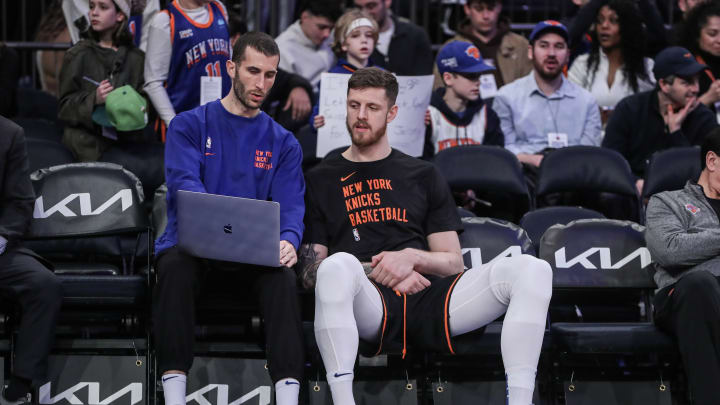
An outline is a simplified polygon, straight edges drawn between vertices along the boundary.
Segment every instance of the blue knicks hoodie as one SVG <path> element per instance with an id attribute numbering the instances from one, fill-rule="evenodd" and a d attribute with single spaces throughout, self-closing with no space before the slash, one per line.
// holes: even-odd
<path id="1" fill-rule="evenodd" d="M 301 167 L 302 159 L 301 148 L 292 134 L 283 128 L 262 111 L 252 119 L 231 114 L 218 100 L 177 115 L 170 123 L 165 149 L 165 172 L 168 189 L 167 198 L 167 226 L 165 231 L 155 243 L 156 254 L 177 244 L 176 194 L 178 190 L 184 190 L 264 200 L 271 200 L 280 203 L 280 239 L 289 241 L 297 250 L 303 234 L 304 200 L 305 185 Z"/>

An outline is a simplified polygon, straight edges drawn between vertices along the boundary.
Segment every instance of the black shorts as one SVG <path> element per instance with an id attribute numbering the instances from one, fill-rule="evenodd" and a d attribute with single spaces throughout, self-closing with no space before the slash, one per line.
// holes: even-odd
<path id="1" fill-rule="evenodd" d="M 455 354 L 449 327 L 449 304 L 450 296 L 457 282 L 464 273 L 437 279 L 431 281 L 431 286 L 416 294 L 410 295 L 399 295 L 389 288 L 371 281 L 381 295 L 384 310 L 381 333 L 379 342 L 362 342 L 360 352 L 366 356 L 373 356 L 383 353 L 402 353 L 404 358 L 408 351 L 419 350 Z"/>

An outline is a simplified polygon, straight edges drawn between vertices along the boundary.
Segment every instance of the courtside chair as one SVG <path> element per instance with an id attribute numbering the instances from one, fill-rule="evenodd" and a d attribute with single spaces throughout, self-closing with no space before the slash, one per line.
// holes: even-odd
<path id="1" fill-rule="evenodd" d="M 470 189 L 474 191 L 478 201 L 475 208 L 476 215 L 501 219 L 517 223 L 520 219 L 531 207 L 531 201 L 522 171 L 522 167 L 515 155 L 503 148 L 493 146 L 470 145 L 450 148 L 440 151 L 434 158 L 433 162 L 445 178 L 457 199 L 460 194 Z"/>
<path id="2" fill-rule="evenodd" d="M 557 206 L 553 207 L 547 207 L 536 209 L 525 214 L 520 221 L 520 225 L 528 234 L 537 253 L 541 237 L 550 226 L 558 224 L 565 224 L 578 219 L 606 218 L 605 216 L 596 211 L 581 207 L 565 206 Z"/>
<path id="3" fill-rule="evenodd" d="M 548 206 L 581 206 L 598 211 L 609 218 L 636 221 L 640 221 L 640 202 L 633 175 L 628 163 L 622 155 L 612 149 L 590 146 L 572 146 L 555 150 L 545 156 L 539 169 L 536 191 L 537 208 Z"/>

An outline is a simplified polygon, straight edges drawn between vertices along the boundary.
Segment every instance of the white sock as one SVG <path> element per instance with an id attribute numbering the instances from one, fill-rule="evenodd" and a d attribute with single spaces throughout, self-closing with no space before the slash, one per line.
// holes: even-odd
<path id="1" fill-rule="evenodd" d="M 166 374 L 162 376 L 162 382 L 165 401 L 165 405 L 186 405 L 186 385 L 187 377 L 183 374 Z"/>
<path id="2" fill-rule="evenodd" d="M 275 385 L 276 401 L 276 405 L 297 405 L 300 387 L 298 380 L 291 378 L 286 378 L 278 381 Z"/>
<path id="3" fill-rule="evenodd" d="M 327 373 L 326 377 L 330 388 L 334 405 L 355 405 L 352 389 L 354 376 L 352 370 L 347 371 L 338 371 Z"/>
<path id="4" fill-rule="evenodd" d="M 521 387 L 508 387 L 508 396 L 509 394 L 508 403 L 510 405 L 532 405 L 533 389 L 529 389 Z"/>

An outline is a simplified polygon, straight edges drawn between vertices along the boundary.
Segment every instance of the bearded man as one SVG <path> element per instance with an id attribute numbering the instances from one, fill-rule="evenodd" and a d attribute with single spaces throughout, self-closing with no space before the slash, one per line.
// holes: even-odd
<path id="1" fill-rule="evenodd" d="M 567 27 L 556 21 L 548 20 L 538 23 L 530 34 L 528 54 L 533 64 L 533 71 L 526 76 L 502 87 L 493 101 L 493 108 L 500 119 L 502 132 L 505 136 L 505 148 L 514 153 L 520 161 L 531 169 L 539 167 L 545 153 L 553 149 L 569 146 L 580 145 L 599 146 L 601 141 L 601 121 L 598 106 L 592 95 L 587 91 L 567 80 L 562 73 L 569 59 L 568 34 Z"/>
<path id="2" fill-rule="evenodd" d="M 325 159 L 308 173 L 305 223 L 307 228 L 300 254 L 304 286 L 315 288 L 315 336 L 324 363 L 334 405 L 353 405 L 353 370 L 360 339 L 372 347 L 371 355 L 389 352 L 407 354 L 408 347 L 454 354 L 453 337 L 478 329 L 505 314 L 502 332 L 502 354 L 508 385 L 508 404 L 529 405 L 532 401 L 536 370 L 544 335 L 545 321 L 552 288 L 552 272 L 547 262 L 528 255 L 500 259 L 491 264 L 464 271 L 458 234 L 463 228 L 447 183 L 431 163 L 411 157 L 391 148 L 388 141 L 387 126 L 397 115 L 398 82 L 391 73 L 377 68 L 362 68 L 353 73 L 348 83 L 347 124 L 352 143 L 342 154 Z"/>
<path id="3" fill-rule="evenodd" d="M 239 296 L 248 288 L 257 295 L 260 311 L 265 320 L 266 348 L 269 372 L 275 387 L 277 404 L 296 405 L 304 365 L 303 334 L 297 297 L 295 272 L 290 269 L 296 262 L 296 249 L 302 239 L 305 186 L 301 168 L 302 156 L 301 149 L 295 137 L 259 109 L 274 83 L 280 57 L 277 45 L 268 34 L 253 32 L 241 36 L 234 45 L 232 60 L 226 62 L 227 71 L 233 86 L 226 97 L 179 114 L 171 122 L 166 143 L 167 215 L 167 228 L 155 244 L 157 276 L 154 318 L 159 371 L 161 375 L 166 405 L 185 405 L 186 376 L 193 362 L 195 315 L 194 298 L 201 272 L 225 265 L 191 256 L 177 248 L 177 191 L 183 190 L 280 202 L 280 268 L 243 266 L 242 270 L 247 283 L 237 287 Z"/>

